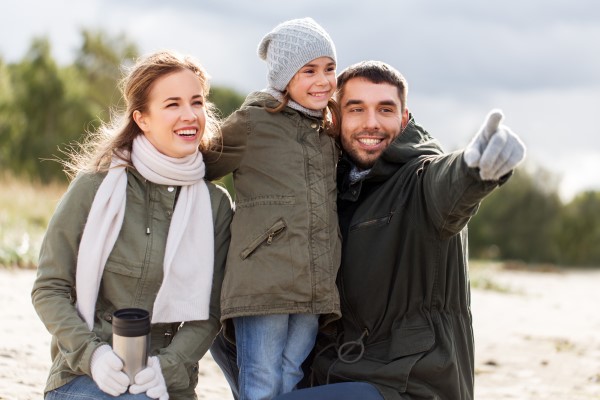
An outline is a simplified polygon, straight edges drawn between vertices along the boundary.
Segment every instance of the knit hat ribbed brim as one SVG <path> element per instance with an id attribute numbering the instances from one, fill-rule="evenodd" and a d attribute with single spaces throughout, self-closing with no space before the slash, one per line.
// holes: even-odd
<path id="1" fill-rule="evenodd" d="M 337 63 L 335 47 L 333 42 L 327 32 L 311 18 L 304 18 L 286 21 L 278 25 L 262 39 L 258 47 L 258 56 L 267 62 L 268 69 L 267 78 L 269 86 L 283 92 L 292 78 L 301 67 L 313 60 L 324 56 L 329 57 Z"/>

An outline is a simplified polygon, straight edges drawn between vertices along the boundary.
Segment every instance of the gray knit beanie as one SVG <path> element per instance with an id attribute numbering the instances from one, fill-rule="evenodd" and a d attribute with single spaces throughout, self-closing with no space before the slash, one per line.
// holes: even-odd
<path id="1" fill-rule="evenodd" d="M 268 69 L 267 78 L 269 86 L 283 92 L 292 78 L 300 68 L 309 62 L 317 58 L 326 56 L 332 58 L 337 64 L 335 46 L 327 32 L 311 18 L 303 18 L 286 21 L 278 25 L 261 40 L 258 49 L 258 56 L 267 62 Z"/>

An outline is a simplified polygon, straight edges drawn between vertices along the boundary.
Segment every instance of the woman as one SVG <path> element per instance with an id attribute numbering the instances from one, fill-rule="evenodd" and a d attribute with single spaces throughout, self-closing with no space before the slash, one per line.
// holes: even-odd
<path id="1" fill-rule="evenodd" d="M 225 192 L 204 179 L 204 163 L 198 147 L 209 145 L 211 137 L 218 133 L 218 123 L 207 100 L 209 90 L 208 75 L 198 63 L 170 52 L 159 52 L 138 61 L 123 81 L 123 93 L 127 109 L 117 122 L 102 127 L 97 135 L 68 164 L 77 175 L 59 204 L 48 228 L 41 250 L 37 276 L 32 293 L 33 306 L 52 336 L 51 353 L 53 362 L 45 390 L 47 399 L 76 398 L 127 398 L 192 399 L 197 381 L 198 361 L 205 353 L 220 328 L 220 290 L 230 235 L 229 226 L 232 216 L 231 201 Z M 136 375 L 131 386 L 121 361 L 111 348 L 112 312 L 130 306 L 150 311 L 152 323 L 147 367 Z"/>

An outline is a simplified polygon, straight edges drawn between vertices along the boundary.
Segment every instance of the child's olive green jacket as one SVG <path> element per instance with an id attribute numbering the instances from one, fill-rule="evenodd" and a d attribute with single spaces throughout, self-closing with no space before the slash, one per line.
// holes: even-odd
<path id="1" fill-rule="evenodd" d="M 311 313 L 324 315 L 323 323 L 340 317 L 339 296 L 335 282 L 341 255 L 341 239 L 337 220 L 335 170 L 339 154 L 335 140 L 323 132 L 321 119 L 309 117 L 288 107 L 279 112 L 268 112 L 265 107 L 274 108 L 280 103 L 264 92 L 256 92 L 249 95 L 242 107 L 226 120 L 222 129 L 224 146 L 221 154 L 209 154 L 206 159 L 207 173 L 215 177 L 233 172 L 236 200 L 236 209 L 231 228 L 232 239 L 227 260 L 227 267 L 221 295 L 222 320 L 240 316 L 272 314 Z"/>

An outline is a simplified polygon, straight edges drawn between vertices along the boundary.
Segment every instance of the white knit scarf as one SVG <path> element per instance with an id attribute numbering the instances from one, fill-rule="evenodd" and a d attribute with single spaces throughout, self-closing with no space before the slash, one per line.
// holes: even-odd
<path id="1" fill-rule="evenodd" d="M 131 156 L 133 165 L 145 179 L 156 184 L 182 186 L 180 191 L 169 229 L 163 263 L 164 278 L 153 306 L 152 323 L 165 323 L 208 319 L 214 260 L 214 232 L 210 199 L 207 186 L 203 179 L 206 170 L 200 152 L 181 158 L 174 158 L 162 155 L 142 133 L 134 139 Z M 77 309 L 91 331 L 93 327 L 95 308 L 104 267 L 116 241 L 122 226 L 125 211 L 127 175 L 123 162 L 115 158 L 110 169 L 95 195 L 79 247 L 76 276 Z"/>

